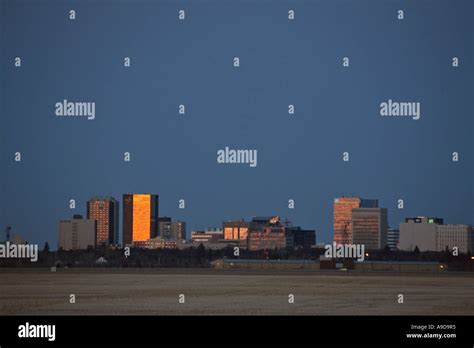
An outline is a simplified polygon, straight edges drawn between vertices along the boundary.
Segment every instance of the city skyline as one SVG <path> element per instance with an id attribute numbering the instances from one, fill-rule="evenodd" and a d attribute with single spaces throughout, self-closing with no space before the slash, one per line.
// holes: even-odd
<path id="1" fill-rule="evenodd" d="M 264 225 L 266 217 L 255 214 L 251 221 L 246 217 L 235 219 L 222 219 L 220 223 L 215 225 L 208 225 L 202 229 L 191 228 L 187 233 L 186 227 L 188 223 L 184 220 L 178 220 L 173 217 L 158 214 L 159 195 L 148 193 L 124 193 L 122 203 L 118 202 L 114 197 L 106 196 L 94 196 L 86 202 L 86 219 L 96 220 L 96 247 L 102 244 L 109 245 L 130 245 L 134 242 L 143 242 L 157 237 L 163 239 L 180 240 L 192 240 L 192 233 L 213 230 L 221 230 L 223 239 L 246 240 L 250 243 L 249 234 L 252 230 L 252 223 L 255 227 L 260 219 Z M 317 232 L 319 244 L 335 242 L 339 244 L 357 244 L 361 240 L 366 240 L 365 244 L 376 249 L 382 249 L 387 242 L 389 230 L 398 230 L 400 226 L 410 220 L 424 218 L 429 215 L 414 214 L 415 218 L 407 216 L 397 224 L 393 226 L 386 224 L 389 209 L 380 207 L 378 199 L 366 199 L 359 197 L 334 197 L 333 202 L 333 238 L 329 240 L 321 240 L 320 231 L 316 228 L 311 228 Z M 107 217 L 112 225 L 110 229 L 113 233 L 108 242 L 101 241 L 101 220 L 89 217 L 92 205 L 98 203 L 103 204 L 110 201 L 114 204 L 114 208 L 107 206 L 107 208 L 112 215 Z M 143 235 L 143 225 L 147 221 L 139 221 L 140 227 L 133 223 L 133 214 L 142 217 L 147 214 L 151 219 L 147 226 L 149 232 L 147 236 Z M 267 215 L 278 219 L 278 223 L 282 222 L 282 226 L 287 226 L 287 230 L 293 226 L 300 228 L 300 223 L 272 214 Z M 348 219 L 351 231 L 349 239 L 346 235 L 341 241 L 341 226 Z M 72 217 L 62 218 L 59 222 L 75 221 L 76 217 L 82 219 L 82 214 L 75 213 Z M 445 223 L 444 218 L 428 218 L 441 224 Z M 133 206 L 133 197 L 139 198 L 139 207 Z M 461 222 L 448 222 L 448 225 L 471 225 Z M 130 231 L 128 238 L 123 230 L 126 225 Z M 117 220 L 123 221 L 117 231 L 115 226 Z M 21 233 L 13 231 L 13 235 L 21 237 L 26 240 Z M 160 226 L 166 226 L 169 230 L 166 235 Z M 354 233 L 352 229 L 352 223 L 358 224 Z M 349 216 L 344 210 L 345 206 L 349 207 Z M 127 217 L 126 211 L 133 211 L 132 215 Z M 117 211 L 119 206 L 123 207 L 122 212 Z M 45 240 L 54 246 L 54 241 Z M 145 207 L 144 198 L 149 202 Z M 382 222 L 380 213 L 385 218 Z M 57 240 L 58 244 L 61 238 L 59 235 Z M 184 232 L 187 238 L 182 238 Z M 11 233 L 11 228 L 7 231 Z M 124 222 L 128 219 L 129 223 Z"/>

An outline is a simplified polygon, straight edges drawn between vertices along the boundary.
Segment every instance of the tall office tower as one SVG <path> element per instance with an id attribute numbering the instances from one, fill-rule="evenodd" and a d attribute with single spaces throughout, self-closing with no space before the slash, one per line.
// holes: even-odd
<path id="1" fill-rule="evenodd" d="M 123 245 L 129 245 L 136 241 L 145 241 L 151 238 L 157 237 L 158 233 L 158 213 L 159 199 L 158 195 L 150 194 L 123 194 Z"/>
<path id="2" fill-rule="evenodd" d="M 103 198 L 97 197 L 87 201 L 87 218 L 92 219 L 97 221 L 97 245 L 119 244 L 119 202 L 111 197 L 105 197 Z"/>
<path id="3" fill-rule="evenodd" d="M 352 231 L 353 235 L 352 242 L 355 244 L 363 244 L 366 250 L 383 249 L 387 243 L 387 230 L 388 226 L 387 213 L 387 208 L 356 208 L 352 210 Z"/>
<path id="4" fill-rule="evenodd" d="M 82 215 L 74 215 L 73 219 L 69 220 L 63 220 L 59 221 L 58 230 L 58 247 L 67 250 L 87 249 L 89 247 L 96 247 L 96 236 L 97 232 L 96 228 L 97 220 L 87 219 L 82 219 Z"/>
<path id="5" fill-rule="evenodd" d="M 229 221 L 223 222 L 224 239 L 231 240 L 246 240 L 248 235 L 249 225 L 249 223 L 242 220 L 240 221 Z"/>
<path id="6" fill-rule="evenodd" d="M 374 199 L 362 199 L 358 197 L 343 197 L 334 199 L 334 241 L 339 244 L 352 244 L 352 210 L 358 208 L 378 208 L 378 200 Z"/>

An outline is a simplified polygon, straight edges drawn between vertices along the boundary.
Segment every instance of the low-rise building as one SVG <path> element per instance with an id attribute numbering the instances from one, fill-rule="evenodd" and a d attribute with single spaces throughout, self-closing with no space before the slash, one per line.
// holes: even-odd
<path id="1" fill-rule="evenodd" d="M 405 222 L 400 225 L 400 237 L 399 246 L 400 250 L 413 251 L 417 246 L 420 251 L 437 251 L 452 250 L 455 246 L 461 254 L 469 251 L 473 252 L 473 233 L 472 226 L 460 224 L 444 224 L 442 218 L 420 217 L 407 218 Z"/>
<path id="2" fill-rule="evenodd" d="M 287 227 L 287 233 L 293 237 L 293 243 L 295 248 L 301 248 L 308 249 L 316 245 L 316 234 L 315 230 L 305 230 L 298 226 L 292 227 Z"/>
<path id="3" fill-rule="evenodd" d="M 220 240 L 223 239 L 224 234 L 222 229 L 214 228 L 209 228 L 204 231 L 193 231 L 191 235 L 192 242 L 195 243 L 201 243 L 205 244 L 210 243 L 219 243 Z"/>
<path id="4" fill-rule="evenodd" d="M 176 249 L 177 245 L 176 241 L 164 239 L 159 237 L 158 237 L 143 241 L 134 241 L 132 245 L 133 247 L 147 249 Z"/>

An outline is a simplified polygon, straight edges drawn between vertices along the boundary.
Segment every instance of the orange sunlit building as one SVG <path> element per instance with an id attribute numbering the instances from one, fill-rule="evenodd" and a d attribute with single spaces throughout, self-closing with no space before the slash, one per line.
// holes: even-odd
<path id="1" fill-rule="evenodd" d="M 249 223 L 245 221 L 241 220 L 242 221 L 229 221 L 223 222 L 223 227 L 224 239 L 229 240 L 246 240 L 248 235 L 249 225 Z"/>
<path id="2" fill-rule="evenodd" d="M 90 199 L 87 203 L 87 219 L 96 220 L 97 222 L 97 228 L 96 245 L 104 245 L 119 244 L 119 205 L 118 201 L 111 197 L 97 198 Z"/>
<path id="3" fill-rule="evenodd" d="M 158 195 L 150 194 L 123 194 L 123 245 L 131 245 L 133 242 L 146 241 L 157 236 L 158 234 Z"/>
<path id="4" fill-rule="evenodd" d="M 358 197 L 343 197 L 334 199 L 334 241 L 339 244 L 352 244 L 353 242 L 352 210 L 359 208 L 378 208 L 378 200 L 372 199 L 362 199 Z"/>

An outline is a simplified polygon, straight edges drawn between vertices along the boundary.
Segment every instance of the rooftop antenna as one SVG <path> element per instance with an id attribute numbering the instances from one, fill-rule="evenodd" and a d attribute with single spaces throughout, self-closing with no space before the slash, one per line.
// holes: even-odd
<path id="1" fill-rule="evenodd" d="M 6 241 L 10 241 L 10 236 L 11 226 L 6 226 Z"/>

